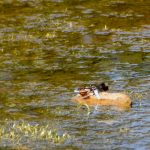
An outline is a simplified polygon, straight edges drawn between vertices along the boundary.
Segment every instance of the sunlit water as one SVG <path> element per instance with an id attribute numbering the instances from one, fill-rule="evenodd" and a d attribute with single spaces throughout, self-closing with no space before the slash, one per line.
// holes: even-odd
<path id="1" fill-rule="evenodd" d="M 149 101 L 150 93 L 149 91 L 150 87 L 150 27 L 149 22 L 150 2 L 146 0 L 131 1 L 107 1 L 79 0 L 71 1 L 67 0 L 35 1 L 30 2 L 21 0 L 14 2 L 10 0 L 6 0 L 0 3 L 0 100 L 0 116 L 2 123 L 6 120 L 16 121 L 23 120 L 38 123 L 45 122 L 55 128 L 61 133 L 66 132 L 72 137 L 64 143 L 58 144 L 53 144 L 47 141 L 33 143 L 28 141 L 20 144 L 32 149 L 42 149 L 46 148 L 53 149 L 84 149 L 88 150 L 95 149 L 135 149 L 146 150 L 150 149 L 150 105 Z M 133 106 L 130 111 L 121 111 L 113 108 L 91 107 L 90 111 L 85 107 L 79 107 L 70 100 L 74 95 L 73 91 L 77 87 L 103 82 L 107 82 L 110 86 L 110 91 L 128 92 L 132 98 Z M 10 147 L 15 146 L 11 143 L 5 143 L 3 139 L 0 147 Z"/>

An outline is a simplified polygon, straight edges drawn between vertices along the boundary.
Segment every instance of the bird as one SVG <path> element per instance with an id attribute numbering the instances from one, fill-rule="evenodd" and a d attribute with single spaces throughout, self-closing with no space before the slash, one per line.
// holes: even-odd
<path id="1" fill-rule="evenodd" d="M 88 87 L 83 87 L 79 88 L 74 92 L 77 92 L 77 95 L 72 98 L 73 101 L 78 103 L 81 104 L 86 105 L 90 105 L 109 106 L 114 106 L 122 108 L 130 108 L 132 107 L 132 103 L 131 99 L 128 95 L 123 93 L 119 93 L 113 92 L 114 93 L 109 92 L 109 88 L 104 82 L 100 83 L 100 84 Z"/>

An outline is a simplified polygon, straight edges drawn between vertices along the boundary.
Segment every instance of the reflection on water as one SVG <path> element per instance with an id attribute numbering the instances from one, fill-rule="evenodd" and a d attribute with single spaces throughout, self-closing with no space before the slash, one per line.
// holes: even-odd
<path id="1" fill-rule="evenodd" d="M 35 1 L 26 1 L 20 0 L 18 1 L 6 0 L 0 3 L 0 100 L 0 118 L 3 123 L 6 119 L 15 121 L 24 120 L 31 122 L 53 122 L 60 132 L 67 132 L 73 138 L 60 145 L 52 145 L 48 141 L 40 147 L 40 141 L 35 144 L 28 142 L 29 148 L 41 148 L 51 147 L 55 149 L 136 149 L 150 149 L 150 135 L 149 102 L 150 74 L 149 70 L 150 66 L 150 43 L 149 39 L 150 35 L 149 16 L 150 8 L 150 4 L 148 0 L 118 1 L 77 0 L 71 1 L 67 0 Z M 125 91 L 130 93 L 133 101 L 133 108 L 129 111 L 121 111 L 110 108 L 90 108 L 90 113 L 88 113 L 87 108 L 83 107 L 79 108 L 69 100 L 74 96 L 73 90 L 77 87 L 106 81 L 110 86 L 111 91 Z M 1 147 L 5 145 L 4 141 L 0 143 Z M 10 143 L 6 146 L 12 146 Z M 20 143 L 23 145 L 28 143 Z"/>

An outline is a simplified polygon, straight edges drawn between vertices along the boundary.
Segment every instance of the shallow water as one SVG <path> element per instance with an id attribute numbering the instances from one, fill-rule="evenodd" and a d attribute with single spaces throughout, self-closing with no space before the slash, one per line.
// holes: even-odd
<path id="1" fill-rule="evenodd" d="M 56 128 L 60 132 L 67 132 L 72 138 L 61 144 L 53 144 L 47 141 L 33 143 L 24 141 L 20 144 L 32 149 L 42 149 L 46 148 L 53 149 L 84 149 L 88 150 L 93 149 L 138 149 L 143 150 L 150 149 L 150 106 L 149 102 L 150 92 L 150 31 L 150 21 L 149 17 L 150 7 L 150 2 L 147 0 L 118 1 L 78 0 L 71 1 L 67 0 L 34 0 L 29 2 L 21 0 L 16 1 L 10 0 L 4 0 L 0 5 L 0 100 L 0 116 L 2 123 L 6 120 L 15 121 L 25 120 L 29 122 L 36 123 L 46 122 Z M 133 101 L 133 108 L 128 111 L 120 111 L 113 108 L 90 108 L 90 114 L 85 106 L 78 108 L 70 99 L 74 94 L 73 92 L 76 87 L 98 83 L 103 81 L 107 82 L 110 86 L 110 91 L 129 92 Z M 4 143 L 2 138 L 0 145 L 2 148 L 16 146 L 8 142 Z"/>

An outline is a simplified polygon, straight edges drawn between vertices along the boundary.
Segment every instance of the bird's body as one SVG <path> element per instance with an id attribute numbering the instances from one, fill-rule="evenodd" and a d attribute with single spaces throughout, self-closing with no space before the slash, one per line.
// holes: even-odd
<path id="1" fill-rule="evenodd" d="M 81 104 L 94 105 L 109 106 L 114 106 L 123 107 L 130 108 L 131 106 L 131 100 L 128 95 L 127 95 L 120 93 L 115 93 L 101 92 L 99 96 L 101 97 L 98 100 L 97 97 L 93 95 L 89 95 L 88 97 L 84 97 L 80 95 L 75 96 L 73 99 L 75 101 Z"/>
<path id="2" fill-rule="evenodd" d="M 97 88 L 99 92 L 99 94 L 97 97 L 94 90 L 92 91 L 86 88 L 85 89 L 83 88 L 79 90 L 79 94 L 78 94 L 72 99 L 76 102 L 81 103 L 79 104 L 93 105 L 110 106 L 116 106 L 122 108 L 130 108 L 132 103 L 130 97 L 128 95 L 121 93 L 112 93 L 108 92 L 108 87 L 103 83 Z M 101 89 L 99 88 L 102 87 Z"/>

